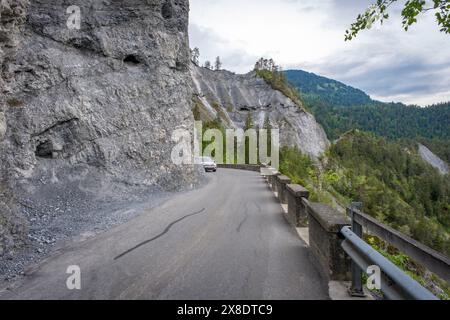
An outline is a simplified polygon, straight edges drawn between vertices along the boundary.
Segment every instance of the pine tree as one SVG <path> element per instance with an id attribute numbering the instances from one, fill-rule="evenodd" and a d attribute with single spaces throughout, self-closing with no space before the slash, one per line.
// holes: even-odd
<path id="1" fill-rule="evenodd" d="M 222 66 L 222 64 L 221 60 L 219 56 L 216 57 L 215 66 L 215 70 L 217 71 L 221 70 Z"/>
<path id="2" fill-rule="evenodd" d="M 211 62 L 207 60 L 206 62 L 205 60 L 204 67 L 205 68 L 212 70 L 212 67 Z"/>
<path id="3" fill-rule="evenodd" d="M 197 47 L 193 49 L 191 49 L 191 61 L 197 66 L 199 66 L 200 62 L 199 61 L 200 56 L 200 52 L 198 47 Z"/>

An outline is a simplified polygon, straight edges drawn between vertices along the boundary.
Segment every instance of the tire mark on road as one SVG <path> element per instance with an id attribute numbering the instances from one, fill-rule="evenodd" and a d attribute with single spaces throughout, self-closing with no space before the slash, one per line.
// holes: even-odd
<path id="1" fill-rule="evenodd" d="M 207 209 L 203 208 L 202 210 L 193 213 L 182 217 L 171 223 L 165 228 L 163 232 L 156 236 L 139 244 L 132 248 L 126 251 L 114 258 L 114 260 L 117 260 L 137 249 L 151 242 L 156 240 L 164 235 L 176 224 L 190 217 L 201 214 L 202 213 Z"/>
<path id="2" fill-rule="evenodd" d="M 239 233 L 241 229 L 241 228 L 248 218 L 248 207 L 246 203 L 245 208 L 245 216 L 243 220 L 241 221 L 236 230 L 237 233 Z"/>

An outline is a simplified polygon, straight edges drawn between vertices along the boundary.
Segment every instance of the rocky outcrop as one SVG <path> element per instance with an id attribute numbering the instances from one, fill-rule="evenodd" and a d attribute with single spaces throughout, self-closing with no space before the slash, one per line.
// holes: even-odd
<path id="1" fill-rule="evenodd" d="M 448 165 L 441 159 L 425 146 L 419 143 L 419 147 L 418 151 L 421 158 L 426 162 L 435 168 L 443 175 L 449 174 L 450 170 Z"/>
<path id="2" fill-rule="evenodd" d="M 298 105 L 279 91 L 275 90 L 262 79 L 257 76 L 255 72 L 242 75 L 236 74 L 226 71 L 214 71 L 192 65 L 191 72 L 199 102 L 202 106 L 201 115 L 204 120 L 213 120 L 219 117 L 226 126 L 233 128 L 243 128 L 250 112 L 255 126 L 263 128 L 266 117 L 270 118 L 271 127 L 280 129 L 280 144 L 287 146 L 297 146 L 306 154 L 318 158 L 330 144 L 323 129 L 316 121 L 315 118 L 302 107 Z"/>
<path id="3" fill-rule="evenodd" d="M 1 171 L 5 189 L 28 207 L 38 207 L 46 211 L 41 202 L 57 200 L 67 205 L 59 210 L 66 213 L 88 199 L 106 202 L 112 200 L 133 198 L 138 188 L 152 188 L 159 190 L 171 190 L 196 183 L 196 172 L 193 166 L 175 166 L 171 160 L 172 143 L 171 134 L 177 128 L 192 129 L 193 120 L 191 109 L 191 81 L 189 69 L 188 20 L 189 0 L 138 0 L 116 1 L 78 0 L 71 1 L 53 0 L 1 0 L 0 13 L 0 61 L 2 73 L 0 77 L 0 131 Z M 68 27 L 67 22 L 73 12 L 67 8 L 74 5 L 80 8 L 80 30 Z M 0 213 L 0 228 L 3 220 L 11 221 L 12 214 L 5 210 Z M 12 223 L 8 222 L 8 230 L 13 230 Z M 5 246 L 0 233 L 0 246 Z"/>
<path id="4" fill-rule="evenodd" d="M 0 102 L 4 103 L 5 95 L 11 90 L 7 82 L 12 80 L 14 75 L 9 67 L 14 60 L 20 44 L 25 21 L 26 21 L 26 12 L 28 4 L 28 0 L 1 0 L 0 3 L 0 81 Z M 2 124 L 1 118 L 0 120 L 0 128 Z M 0 139 L 2 135 L 0 130 Z M 4 107 L 0 106 L 3 110 Z"/>

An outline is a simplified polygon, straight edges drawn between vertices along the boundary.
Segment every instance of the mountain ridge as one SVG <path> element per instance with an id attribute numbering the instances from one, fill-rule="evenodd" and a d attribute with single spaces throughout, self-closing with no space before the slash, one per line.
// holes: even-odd
<path id="1" fill-rule="evenodd" d="M 392 139 L 415 139 L 419 137 L 429 139 L 450 139 L 450 101 L 425 107 L 421 107 L 413 105 L 406 105 L 402 103 L 388 103 L 375 100 L 361 90 L 356 89 L 341 82 L 301 70 L 289 70 L 284 72 L 288 80 L 300 93 L 308 108 L 322 125 L 330 139 L 336 139 L 345 132 L 355 129 L 371 132 Z"/>
<path id="2" fill-rule="evenodd" d="M 289 82 L 296 87 L 297 87 L 302 95 L 307 96 L 322 95 L 328 91 L 329 91 L 325 98 L 327 102 L 338 104 L 341 101 L 343 106 L 350 106 L 370 103 L 375 102 L 369 95 L 362 90 L 355 88 L 344 83 L 333 79 L 300 69 L 297 70 L 292 69 L 284 71 L 284 72 Z M 343 90 L 347 93 L 352 95 L 354 100 L 347 100 L 346 102 L 338 90 Z M 333 92 L 328 88 L 334 88 Z"/>

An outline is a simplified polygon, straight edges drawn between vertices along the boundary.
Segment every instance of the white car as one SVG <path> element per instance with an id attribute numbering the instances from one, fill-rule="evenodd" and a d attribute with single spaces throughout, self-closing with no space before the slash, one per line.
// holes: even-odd
<path id="1" fill-rule="evenodd" d="M 209 157 L 200 157 L 198 160 L 198 161 L 204 168 L 206 172 L 216 172 L 217 170 L 217 165 L 213 159 Z"/>

